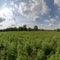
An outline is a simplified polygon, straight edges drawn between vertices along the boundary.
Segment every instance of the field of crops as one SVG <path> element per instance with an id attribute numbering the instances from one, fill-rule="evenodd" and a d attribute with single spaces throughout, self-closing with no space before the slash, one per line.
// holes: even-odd
<path id="1" fill-rule="evenodd" d="M 24 31 L 20 32 L 22 31 L 18 32 L 20 31 L 17 31 L 13 32 L 0 32 L 0 60 L 60 60 L 60 32 L 54 32 L 52 31 L 53 32 L 43 31 L 29 31 L 31 32 Z"/>

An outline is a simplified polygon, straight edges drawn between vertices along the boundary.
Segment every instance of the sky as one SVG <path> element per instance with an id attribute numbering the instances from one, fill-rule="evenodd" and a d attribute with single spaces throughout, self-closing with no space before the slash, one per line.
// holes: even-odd
<path id="1" fill-rule="evenodd" d="M 27 25 L 27 27 L 29 27 L 33 28 L 34 25 L 36 25 L 41 29 L 55 29 L 60 28 L 60 0 L 0 0 L 0 29 L 3 29 L 11 27 L 17 27 L 25 25 Z"/>

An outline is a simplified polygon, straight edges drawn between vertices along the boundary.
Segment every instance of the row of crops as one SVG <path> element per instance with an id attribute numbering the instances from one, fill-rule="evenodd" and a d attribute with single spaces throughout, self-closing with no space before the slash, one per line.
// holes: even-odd
<path id="1" fill-rule="evenodd" d="M 60 60 L 60 32 L 53 32 L 43 31 L 45 32 L 39 31 L 32 31 L 28 32 L 27 30 L 27 32 L 25 31 L 21 32 L 17 31 L 19 32 L 16 31 L 14 32 L 0 32 L 0 60 Z"/>

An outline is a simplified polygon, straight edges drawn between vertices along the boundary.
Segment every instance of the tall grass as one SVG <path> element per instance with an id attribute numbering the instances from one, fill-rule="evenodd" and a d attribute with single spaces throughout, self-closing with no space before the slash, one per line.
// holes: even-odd
<path id="1" fill-rule="evenodd" d="M 60 32 L 53 32 L 43 31 L 45 32 L 39 31 L 32 31 L 28 32 L 27 30 L 27 32 L 25 31 L 21 32 L 17 31 L 19 32 L 16 31 L 14 32 L 0 32 L 0 60 L 60 60 Z"/>

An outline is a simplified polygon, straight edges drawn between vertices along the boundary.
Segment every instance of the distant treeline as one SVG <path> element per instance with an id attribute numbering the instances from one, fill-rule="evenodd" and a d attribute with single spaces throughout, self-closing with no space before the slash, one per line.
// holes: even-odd
<path id="1" fill-rule="evenodd" d="M 23 27 L 18 27 L 20 28 L 12 27 L 14 28 L 10 27 L 12 28 L 8 28 L 1 30 L 0 31 L 60 31 L 60 29 L 51 30 L 39 29 L 37 25 L 36 24 L 33 28 L 29 27 L 27 29 L 27 25 L 23 25 Z"/>

